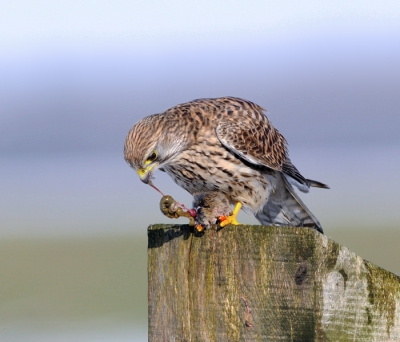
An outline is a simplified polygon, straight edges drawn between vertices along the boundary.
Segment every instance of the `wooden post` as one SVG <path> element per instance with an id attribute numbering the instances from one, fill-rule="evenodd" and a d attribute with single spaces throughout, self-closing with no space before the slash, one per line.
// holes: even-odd
<path id="1" fill-rule="evenodd" d="M 217 232 L 211 229 L 202 234 L 196 233 L 188 225 L 153 225 L 148 228 L 148 280 L 149 342 L 210 341 L 396 341 L 400 341 L 400 281 L 399 277 L 364 260 L 347 249 L 312 229 L 256 226 L 229 226 Z"/>

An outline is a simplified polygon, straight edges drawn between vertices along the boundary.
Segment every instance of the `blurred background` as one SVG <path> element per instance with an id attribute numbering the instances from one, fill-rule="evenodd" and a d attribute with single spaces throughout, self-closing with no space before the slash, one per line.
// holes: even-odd
<path id="1" fill-rule="evenodd" d="M 400 3 L 396 1 L 210 1 L 97 1 L 3 0 L 0 4 L 0 197 L 0 341 L 147 341 L 147 225 L 169 221 L 158 210 L 159 194 L 142 183 L 123 160 L 123 143 L 128 130 L 139 118 L 163 111 L 177 104 L 201 97 L 238 96 L 255 102 L 268 110 L 271 121 L 288 139 L 291 160 L 305 176 L 329 184 L 331 190 L 314 189 L 302 198 L 320 221 L 327 235 L 363 257 L 388 270 L 399 273 L 400 169 Z M 162 191 L 190 206 L 191 198 L 162 173 L 157 173 L 155 183 Z M 241 212 L 240 222 L 257 223 L 251 216 Z"/>

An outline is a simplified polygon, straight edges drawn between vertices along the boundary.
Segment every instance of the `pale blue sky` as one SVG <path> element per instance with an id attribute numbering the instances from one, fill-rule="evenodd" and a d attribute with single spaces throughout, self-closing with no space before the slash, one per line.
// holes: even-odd
<path id="1" fill-rule="evenodd" d="M 215 1 L 211 0 L 193 1 L 98 1 L 80 1 L 76 0 L 64 1 L 39 0 L 9 1 L 5 0 L 0 3 L 0 42 L 15 46 L 21 44 L 33 45 L 53 39 L 80 42 L 91 40 L 102 42 L 109 40 L 134 41 L 142 41 L 166 39 L 178 39 L 182 37 L 213 37 L 225 34 L 237 34 L 242 35 L 257 34 L 274 36 L 284 33 L 328 25 L 354 26 L 395 25 L 399 27 L 400 5 L 398 1 L 311 1 Z"/>

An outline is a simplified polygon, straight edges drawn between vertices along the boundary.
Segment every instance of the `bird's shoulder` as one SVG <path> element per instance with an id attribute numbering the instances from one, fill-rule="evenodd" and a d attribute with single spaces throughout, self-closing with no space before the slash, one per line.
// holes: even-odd
<path id="1" fill-rule="evenodd" d="M 170 119 L 187 120 L 194 120 L 205 124 L 208 123 L 216 126 L 220 121 L 227 121 L 248 120 L 254 123 L 269 124 L 268 118 L 264 115 L 265 109 L 258 105 L 250 101 L 235 97 L 221 97 L 219 98 L 201 98 L 174 106 L 165 111 L 165 113 Z"/>

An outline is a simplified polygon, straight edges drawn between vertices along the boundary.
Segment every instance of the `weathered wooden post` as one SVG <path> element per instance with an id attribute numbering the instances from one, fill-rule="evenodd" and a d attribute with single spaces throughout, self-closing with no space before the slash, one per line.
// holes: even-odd
<path id="1" fill-rule="evenodd" d="M 284 228 L 257 226 L 229 226 L 217 232 L 211 229 L 202 234 L 194 233 L 193 228 L 185 225 L 156 225 L 148 227 L 148 266 L 149 342 L 196 341 L 400 341 L 400 281 L 399 277 L 372 264 L 312 229 L 304 228 Z"/>

